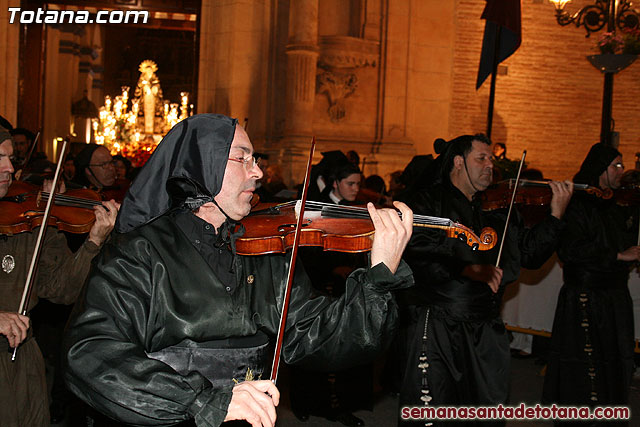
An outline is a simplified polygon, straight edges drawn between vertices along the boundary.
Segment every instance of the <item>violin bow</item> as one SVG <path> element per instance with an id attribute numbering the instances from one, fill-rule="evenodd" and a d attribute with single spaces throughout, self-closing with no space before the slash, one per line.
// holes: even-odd
<path id="1" fill-rule="evenodd" d="M 295 268 L 296 259 L 299 246 L 302 225 L 304 218 L 305 207 L 307 199 L 310 176 L 311 166 L 315 150 L 315 135 L 311 142 L 311 147 L 304 180 L 302 195 L 300 202 L 300 213 L 297 218 L 293 244 L 291 252 L 291 257 L 288 271 L 288 275 L 284 295 L 279 327 L 274 352 L 273 362 L 271 371 L 270 380 L 275 384 L 277 380 L 280 359 L 285 329 L 291 290 Z"/>
<path id="2" fill-rule="evenodd" d="M 18 312 L 26 316 L 35 276 L 36 267 L 38 262 L 42 247 L 43 238 L 46 231 L 52 203 L 55 198 L 55 192 L 59 178 L 62 164 L 64 160 L 64 155 L 67 144 L 67 140 L 65 139 L 61 150 L 51 188 L 51 195 L 48 199 L 40 228 L 38 234 L 30 265 L 24 287 L 21 301 Z M 15 362 L 18 345 L 13 350 L 11 360 Z"/>
<path id="3" fill-rule="evenodd" d="M 496 267 L 499 267 L 500 262 L 505 239 L 506 239 L 507 232 L 514 203 L 516 194 L 518 187 L 521 173 L 526 156 L 526 150 L 524 150 L 522 156 L 515 181 L 515 185 L 513 190 L 511 199 L 506 220 L 504 230 L 500 244 L 499 250 L 496 263 Z"/>

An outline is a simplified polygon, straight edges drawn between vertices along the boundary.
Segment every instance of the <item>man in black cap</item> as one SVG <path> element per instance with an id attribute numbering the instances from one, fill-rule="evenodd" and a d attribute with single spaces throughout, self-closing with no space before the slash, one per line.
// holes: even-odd
<path id="1" fill-rule="evenodd" d="M 77 395 L 107 416 L 133 425 L 172 424 L 193 419 L 198 426 L 217 426 L 228 420 L 245 420 L 255 426 L 274 426 L 279 393 L 273 382 L 261 380 L 268 342 L 277 332 L 289 255 L 241 256 L 235 254 L 235 242 L 244 228 L 236 223 L 249 214 L 256 181 L 262 176 L 249 137 L 236 120 L 225 116 L 205 114 L 184 119 L 163 139 L 127 193 L 116 226 L 117 234 L 100 255 L 87 284 L 82 308 L 69 327 L 66 381 Z M 402 221 L 394 210 L 368 209 L 376 229 L 370 267 L 357 270 L 350 276 L 344 296 L 338 299 L 312 298 L 309 281 L 300 264 L 293 285 L 283 348 L 284 361 L 308 366 L 341 367 L 374 357 L 393 332 L 397 310 L 390 291 L 411 285 L 412 277 L 406 264 L 401 263 L 401 254 L 412 231 L 412 212 L 401 203 Z"/>
<path id="2" fill-rule="evenodd" d="M 634 331 L 633 308 L 628 286 L 630 264 L 640 261 L 640 248 L 637 244 L 638 222 L 637 209 L 620 206 L 612 198 L 608 199 L 589 194 L 576 194 L 567 209 L 565 219 L 567 225 L 562 234 L 557 254 L 563 263 L 563 286 L 559 295 L 553 326 L 548 368 L 545 378 L 543 402 L 580 406 L 625 405 L 629 403 L 629 392 L 634 366 Z M 620 152 L 609 146 L 599 143 L 592 146 L 579 171 L 574 178 L 575 183 L 586 184 L 605 191 L 618 189 L 624 169 Z"/>
<path id="3" fill-rule="evenodd" d="M 493 405 L 506 403 L 509 390 L 509 370 L 510 354 L 508 337 L 500 315 L 500 305 L 505 286 L 518 278 L 521 267 L 538 268 L 553 254 L 562 224 L 560 220 L 571 197 L 572 183 L 550 182 L 553 193 L 550 215 L 532 229 L 525 229 L 517 212 L 513 213 L 505 239 L 500 264 L 496 266 L 499 244 L 489 251 L 472 251 L 466 243 L 456 239 L 448 239 L 443 231 L 430 229 L 415 230 L 404 256 L 414 273 L 417 286 L 400 292 L 397 299 L 406 309 L 406 325 L 399 340 L 404 346 L 401 352 L 404 361 L 399 403 L 412 406 Z M 508 209 L 482 211 L 481 194 L 492 182 L 493 169 L 491 143 L 484 135 L 464 135 L 447 142 L 439 139 L 436 150 L 442 154 L 436 160 L 440 173 L 433 184 L 407 195 L 407 203 L 416 213 L 447 218 L 470 227 L 478 234 L 485 227 L 492 227 L 498 234 L 498 243 L 502 238 Z"/>
<path id="4" fill-rule="evenodd" d="M 116 173 L 113 159 L 109 151 L 106 147 L 92 143 L 87 145 L 75 158 L 74 161 L 76 168 L 76 174 L 74 180 L 75 183 L 83 187 L 99 190 L 113 185 L 116 180 Z"/>

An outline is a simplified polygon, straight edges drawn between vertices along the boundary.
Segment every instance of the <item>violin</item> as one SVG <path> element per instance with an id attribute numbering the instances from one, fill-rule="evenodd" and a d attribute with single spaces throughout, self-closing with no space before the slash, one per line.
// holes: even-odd
<path id="1" fill-rule="evenodd" d="M 312 246 L 323 247 L 324 250 L 351 253 L 371 251 L 374 228 L 367 209 L 362 207 L 336 205 L 328 203 L 307 201 L 301 231 L 300 246 Z M 263 209 L 252 211 L 241 223 L 245 228 L 245 233 L 235 241 L 236 252 L 241 255 L 258 255 L 276 253 L 285 253 L 293 244 L 296 221 L 300 214 L 300 201 L 292 201 Z M 418 215 L 414 215 L 414 227 L 425 227 L 445 230 L 449 238 L 459 239 L 475 250 L 485 251 L 493 248 L 497 241 L 497 233 L 489 227 L 483 229 L 479 237 L 470 229 L 449 219 Z"/>
<path id="2" fill-rule="evenodd" d="M 131 183 L 129 179 L 124 178 L 122 179 L 116 179 L 113 185 L 108 187 L 104 187 L 98 192 L 102 195 L 102 200 L 110 200 L 112 199 L 119 203 L 122 202 Z"/>
<path id="3" fill-rule="evenodd" d="M 550 204 L 552 196 L 552 191 L 548 181 L 531 180 L 521 179 L 519 183 L 515 198 L 515 204 L 534 206 L 542 206 Z M 489 211 L 508 207 L 511 199 L 515 179 L 512 179 L 500 182 L 497 186 L 490 188 L 483 192 L 482 197 L 482 205 L 483 209 Z M 613 196 L 613 192 L 609 189 L 603 190 L 589 185 L 576 183 L 573 190 L 582 191 L 603 199 L 609 199 Z"/>
<path id="4" fill-rule="evenodd" d="M 48 192 L 40 191 L 40 187 L 21 181 L 14 181 L 9 188 L 7 195 L 0 200 L 0 234 L 14 234 L 31 231 L 42 224 L 42 220 L 47 201 L 50 195 Z M 92 190 L 86 189 L 73 189 L 60 194 L 56 194 L 47 225 L 56 227 L 60 230 L 75 233 L 85 233 L 89 232 L 95 221 L 93 206 L 102 204 L 102 198 L 100 194 Z"/>
<path id="5" fill-rule="evenodd" d="M 634 186 L 624 187 L 620 188 L 614 191 L 614 198 L 617 204 L 623 206 L 640 206 L 640 185 L 632 185 Z"/>

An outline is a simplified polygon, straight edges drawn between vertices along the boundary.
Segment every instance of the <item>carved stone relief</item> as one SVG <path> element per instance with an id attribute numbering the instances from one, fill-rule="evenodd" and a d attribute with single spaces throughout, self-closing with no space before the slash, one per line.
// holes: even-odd
<path id="1" fill-rule="evenodd" d="M 329 106 L 328 113 L 332 122 L 337 122 L 344 118 L 346 113 L 345 106 L 345 98 L 354 92 L 357 87 L 358 79 L 354 73 L 341 73 L 324 70 L 317 75 L 317 93 L 326 94 L 329 102 Z"/>
<path id="2" fill-rule="evenodd" d="M 332 122 L 338 122 L 346 116 L 346 105 L 345 98 L 354 93 L 358 86 L 358 77 L 355 73 L 356 69 L 369 66 L 375 67 L 379 59 L 379 42 L 344 36 L 323 36 L 320 41 L 320 53 L 318 59 L 318 69 L 316 89 L 317 93 L 326 95 L 329 102 L 328 114 Z"/>

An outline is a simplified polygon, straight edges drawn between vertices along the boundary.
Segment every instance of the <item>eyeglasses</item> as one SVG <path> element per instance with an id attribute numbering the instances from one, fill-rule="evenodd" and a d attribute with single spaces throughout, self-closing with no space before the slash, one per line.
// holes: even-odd
<path id="1" fill-rule="evenodd" d="M 260 166 L 260 158 L 258 158 L 251 156 L 252 157 L 242 158 L 229 158 L 227 159 L 235 162 L 242 163 L 246 171 L 253 169 L 256 166 Z"/>
<path id="2" fill-rule="evenodd" d="M 618 162 L 616 163 L 609 166 L 611 166 L 616 167 L 614 168 L 619 169 L 624 170 L 625 168 L 624 164 L 620 162 Z"/>
<path id="3" fill-rule="evenodd" d="M 90 166 L 100 167 L 104 169 L 115 166 L 114 165 L 114 161 L 113 160 L 105 162 L 96 164 L 89 164 L 89 166 Z"/>

